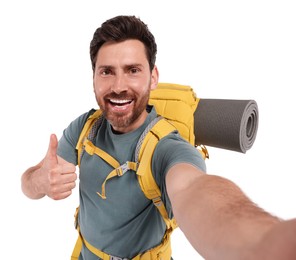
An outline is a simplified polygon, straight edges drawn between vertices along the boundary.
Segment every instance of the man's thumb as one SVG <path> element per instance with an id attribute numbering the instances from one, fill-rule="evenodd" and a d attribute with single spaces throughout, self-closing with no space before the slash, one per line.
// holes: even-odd
<path id="1" fill-rule="evenodd" d="M 58 143 L 57 136 L 55 134 L 51 134 L 50 139 L 50 140 L 47 153 L 46 156 L 49 159 L 57 163 L 57 151 Z"/>

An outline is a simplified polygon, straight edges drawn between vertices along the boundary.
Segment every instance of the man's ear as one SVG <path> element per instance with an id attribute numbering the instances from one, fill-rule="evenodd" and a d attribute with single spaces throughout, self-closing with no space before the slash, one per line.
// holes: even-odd
<path id="1" fill-rule="evenodd" d="M 95 79 L 94 81 L 95 73 L 93 69 L 93 75 L 92 79 L 93 87 L 93 91 L 95 91 Z"/>
<path id="2" fill-rule="evenodd" d="M 95 87 L 94 78 L 93 81 L 93 92 L 95 92 Z"/>
<path id="3" fill-rule="evenodd" d="M 155 65 L 151 73 L 151 82 L 150 89 L 152 90 L 157 88 L 159 77 L 159 73 L 156 65 Z"/>

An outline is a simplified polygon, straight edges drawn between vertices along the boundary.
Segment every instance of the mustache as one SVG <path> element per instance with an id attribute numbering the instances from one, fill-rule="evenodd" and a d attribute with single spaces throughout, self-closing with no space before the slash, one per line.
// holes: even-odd
<path id="1" fill-rule="evenodd" d="M 126 92 L 119 93 L 119 94 L 113 92 L 109 94 L 108 94 L 104 97 L 105 101 L 107 99 L 135 99 L 135 96 Z"/>

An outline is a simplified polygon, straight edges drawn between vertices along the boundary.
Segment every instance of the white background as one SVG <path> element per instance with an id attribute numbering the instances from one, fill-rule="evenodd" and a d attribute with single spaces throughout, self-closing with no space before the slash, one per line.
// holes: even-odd
<path id="1" fill-rule="evenodd" d="M 63 130 L 71 120 L 96 105 L 92 90 L 92 74 L 88 51 L 90 41 L 96 28 L 107 19 L 120 14 L 133 14 L 142 18 L 154 34 L 158 44 L 157 64 L 160 72 L 160 81 L 191 85 L 200 98 L 255 99 L 259 107 L 259 130 L 253 147 L 245 154 L 208 147 L 210 158 L 207 162 L 208 172 L 224 176 L 234 181 L 260 206 L 274 214 L 284 218 L 296 217 L 295 160 L 295 130 L 296 40 L 296 10 L 294 1 L 283 0 L 215 1 L 133 1 L 129 0 L 107 1 L 72 0 L 46 1 L 0 1 L 0 38 L 1 134 L 1 176 L 0 189 L 1 211 L 0 218 L 2 243 L 1 250 L 9 259 L 52 260 L 68 260 L 77 235 L 73 225 L 73 214 L 78 203 L 77 188 L 71 197 L 62 201 L 54 201 L 47 198 L 37 201 L 29 200 L 21 193 L 20 178 L 24 170 L 38 162 L 46 152 L 50 133 L 55 133 L 60 137 Z M 173 236 L 173 259 L 202 259 L 192 248 L 178 229 Z"/>

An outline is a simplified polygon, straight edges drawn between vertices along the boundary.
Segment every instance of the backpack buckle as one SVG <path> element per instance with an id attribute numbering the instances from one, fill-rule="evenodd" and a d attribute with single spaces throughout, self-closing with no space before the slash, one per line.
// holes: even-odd
<path id="1" fill-rule="evenodd" d="M 126 162 L 120 166 L 117 168 L 116 167 L 116 172 L 118 176 L 122 176 L 124 174 L 129 170 L 130 170 L 130 168 L 127 162 Z"/>
<path id="2" fill-rule="evenodd" d="M 130 168 L 127 162 L 124 163 L 124 164 L 119 167 L 122 169 L 122 175 L 128 171 L 129 169 L 130 171 Z"/>
<path id="3" fill-rule="evenodd" d="M 130 260 L 127 258 L 122 258 L 110 255 L 110 260 Z"/>

